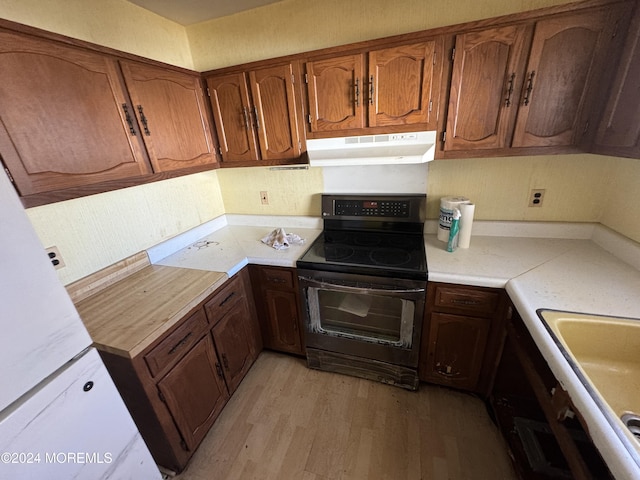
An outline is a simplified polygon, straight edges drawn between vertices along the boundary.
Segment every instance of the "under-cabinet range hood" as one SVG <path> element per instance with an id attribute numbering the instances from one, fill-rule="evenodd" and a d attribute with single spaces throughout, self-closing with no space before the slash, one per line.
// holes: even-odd
<path id="1" fill-rule="evenodd" d="M 307 140 L 307 148 L 310 166 L 380 165 L 424 163 L 434 159 L 436 138 L 436 131 L 415 132 L 370 135 Z"/>

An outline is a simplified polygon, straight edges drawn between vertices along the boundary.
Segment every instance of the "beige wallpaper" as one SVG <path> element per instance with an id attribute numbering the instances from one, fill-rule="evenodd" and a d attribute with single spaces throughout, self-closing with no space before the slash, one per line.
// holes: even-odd
<path id="1" fill-rule="evenodd" d="M 125 0 L 0 0 L 0 18 L 6 19 L 105 46 L 187 68 L 193 68 L 193 61 L 184 27 L 137 6 Z"/>
<path id="2" fill-rule="evenodd" d="M 216 170 L 91 196 L 29 209 L 27 213 L 45 248 L 56 245 L 66 265 L 57 272 L 65 285 L 212 219 L 224 213 L 223 201 L 218 186 Z"/>
<path id="3" fill-rule="evenodd" d="M 640 243 L 640 160 L 632 159 L 611 158 L 613 166 L 609 175 L 602 177 L 599 181 L 608 183 L 607 195 L 604 199 L 604 204 L 600 222 L 618 232 Z M 607 157 L 596 157 L 601 160 L 607 160 Z"/>
<path id="4" fill-rule="evenodd" d="M 322 48 L 454 24 L 565 3 L 570 0 L 393 0 L 286 0 L 250 11 L 186 27 L 193 55 L 195 68 L 201 71 Z"/>

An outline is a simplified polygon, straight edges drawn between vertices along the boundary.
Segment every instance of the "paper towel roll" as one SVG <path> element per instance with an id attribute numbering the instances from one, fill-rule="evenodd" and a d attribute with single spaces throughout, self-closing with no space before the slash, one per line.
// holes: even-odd
<path id="1" fill-rule="evenodd" d="M 460 223 L 460 227 L 458 245 L 461 248 L 469 248 L 474 214 L 475 209 L 475 205 L 471 203 L 462 204 L 458 207 L 461 213 Z"/>
<path id="2" fill-rule="evenodd" d="M 447 197 L 442 197 L 441 202 L 437 235 L 438 240 L 445 242 L 448 242 L 452 216 L 454 208 L 460 209 L 460 204 L 470 203 L 468 198 L 460 196 L 451 196 Z"/>

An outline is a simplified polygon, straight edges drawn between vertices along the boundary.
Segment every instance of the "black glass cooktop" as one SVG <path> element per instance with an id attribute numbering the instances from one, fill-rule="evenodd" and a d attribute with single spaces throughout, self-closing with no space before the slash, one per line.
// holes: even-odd
<path id="1" fill-rule="evenodd" d="M 419 233 L 337 230 L 325 229 L 302 257 L 297 262 L 297 267 L 335 271 L 339 272 L 419 279 L 427 279 L 427 269 L 423 235 Z"/>

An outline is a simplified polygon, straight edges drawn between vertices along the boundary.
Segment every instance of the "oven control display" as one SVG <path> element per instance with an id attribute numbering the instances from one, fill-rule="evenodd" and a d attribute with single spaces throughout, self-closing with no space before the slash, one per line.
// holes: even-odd
<path id="1" fill-rule="evenodd" d="M 410 212 L 409 201 L 399 201 L 395 200 L 391 201 L 363 200 L 335 200 L 335 215 L 342 216 L 363 216 L 382 217 L 405 218 L 409 216 Z"/>

